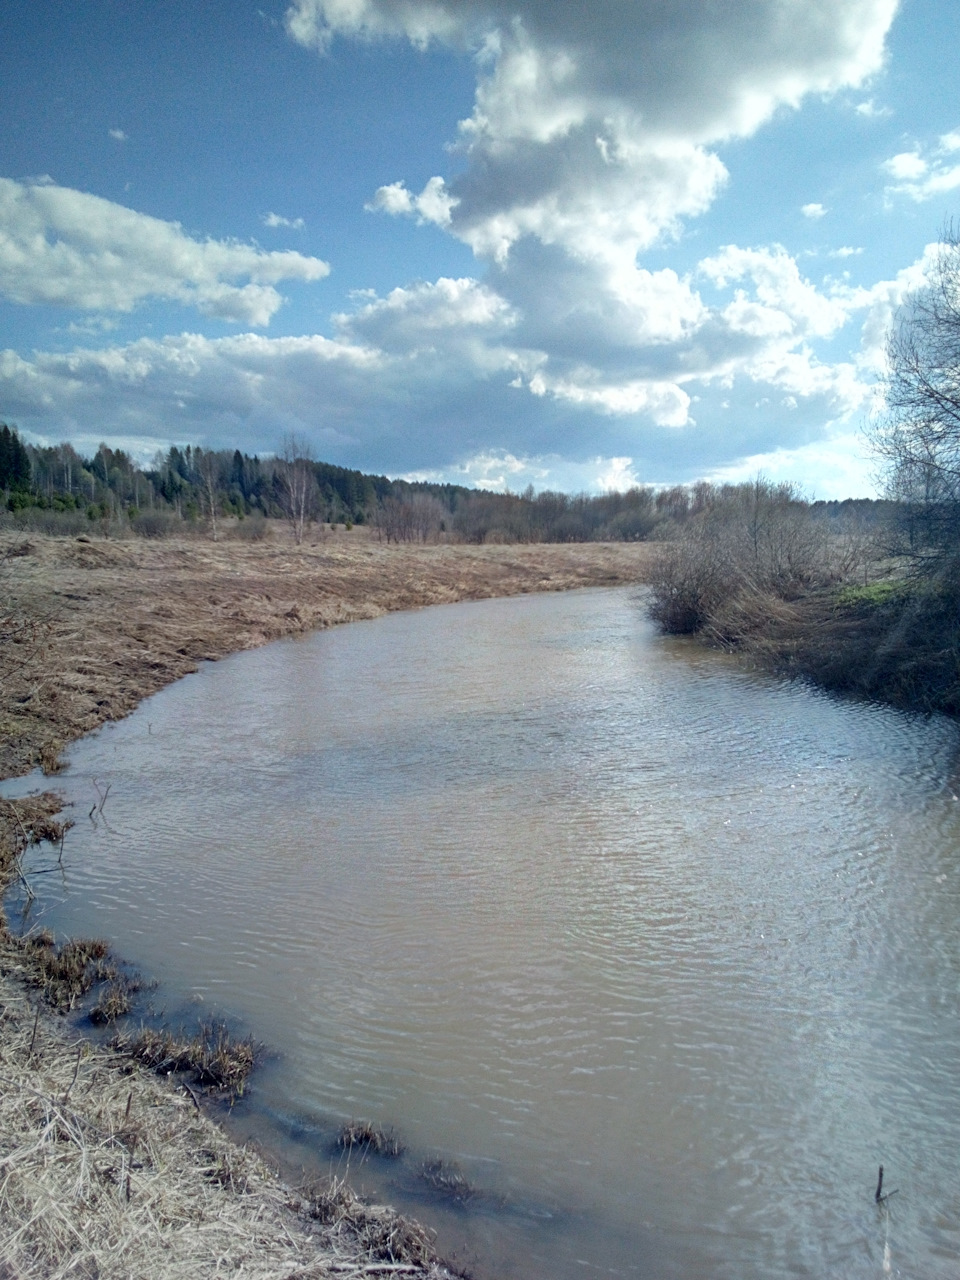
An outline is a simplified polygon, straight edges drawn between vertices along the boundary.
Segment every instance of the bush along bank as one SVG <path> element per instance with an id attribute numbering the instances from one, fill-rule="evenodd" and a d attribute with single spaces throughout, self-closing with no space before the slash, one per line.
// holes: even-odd
<path id="1" fill-rule="evenodd" d="M 788 488 L 760 481 L 727 489 L 671 543 L 665 544 L 651 572 L 650 614 L 665 633 L 695 635 L 706 643 L 740 653 L 765 668 L 809 679 L 828 689 L 914 709 L 960 714 L 960 565 L 942 561 L 935 574 L 918 572 L 909 557 L 898 554 L 898 529 L 892 525 L 841 529 L 824 522 Z"/>

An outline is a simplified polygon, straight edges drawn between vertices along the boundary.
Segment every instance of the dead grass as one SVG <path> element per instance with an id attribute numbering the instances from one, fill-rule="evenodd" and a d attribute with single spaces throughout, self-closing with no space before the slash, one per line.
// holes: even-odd
<path id="1" fill-rule="evenodd" d="M 145 985 L 152 986 L 156 984 L 145 984 L 140 975 L 120 972 L 107 981 L 94 1006 L 90 1009 L 89 1018 L 94 1025 L 104 1026 L 114 1022 L 131 1012 L 133 1005 L 133 996 L 143 990 Z"/>
<path id="2" fill-rule="evenodd" d="M 70 939 L 57 948 L 51 934 L 44 930 L 18 937 L 0 924 L 0 971 L 17 973 L 21 979 L 40 992 L 48 1004 L 61 1013 L 70 1011 L 80 999 L 99 983 L 117 977 L 117 969 L 110 959 L 108 944 L 100 939 Z"/>
<path id="3" fill-rule="evenodd" d="M 69 1277 L 97 1277 L 101 1280 L 172 1280 L 241 1274 L 254 1280 L 327 1280 L 332 1277 L 410 1274 L 439 1279 L 450 1274 L 436 1260 L 429 1233 L 386 1209 L 368 1209 L 340 1183 L 314 1189 L 307 1200 L 283 1184 L 253 1152 L 234 1146 L 181 1089 L 178 1094 L 151 1074 L 128 1064 L 124 1075 L 116 1055 L 83 1043 L 71 1043 L 61 1023 L 37 1016 L 22 992 L 8 977 L 0 985 L 0 1276 L 26 1280 L 65 1280 Z"/>
<path id="4" fill-rule="evenodd" d="M 385 546 L 363 530 L 341 531 L 314 545 L 293 546 L 288 533 L 272 528 L 262 541 L 179 539 L 81 540 L 31 534 L 30 542 L 0 534 L 0 777 L 19 775 L 39 765 L 56 773 L 62 747 L 108 720 L 124 717 L 145 697 L 196 668 L 198 662 L 259 645 L 279 637 L 430 604 L 595 585 L 612 585 L 644 580 L 651 554 L 647 544 L 561 544 L 510 546 Z"/>
<path id="5" fill-rule="evenodd" d="M 391 1130 L 372 1122 L 360 1120 L 351 1120 L 342 1126 L 337 1138 L 336 1147 L 342 1150 L 358 1149 L 363 1154 L 373 1154 L 387 1158 L 398 1158 L 403 1154 L 404 1148 L 397 1135 Z"/>
<path id="6" fill-rule="evenodd" d="M 327 1185 L 309 1191 L 308 1211 L 311 1217 L 325 1226 L 335 1238 L 347 1248 L 385 1265 L 383 1270 L 425 1269 L 429 1274 L 436 1265 L 434 1234 L 417 1222 L 397 1215 L 392 1209 L 365 1205 L 342 1179 L 333 1178 Z"/>
<path id="7" fill-rule="evenodd" d="M 468 1181 L 459 1166 L 454 1162 L 448 1162 L 437 1158 L 425 1162 L 421 1167 L 419 1173 L 420 1179 L 435 1194 L 457 1205 L 464 1205 L 477 1194 L 476 1189 Z"/>
<path id="8" fill-rule="evenodd" d="M 242 1095 L 247 1080 L 257 1061 L 258 1047 L 252 1038 L 234 1038 L 223 1023 L 213 1021 L 202 1024 L 195 1035 L 176 1034 L 167 1029 L 141 1028 L 134 1032 L 124 1032 L 114 1038 L 111 1045 L 118 1053 L 131 1058 L 160 1074 L 188 1074 L 195 1084 L 236 1098 Z"/>

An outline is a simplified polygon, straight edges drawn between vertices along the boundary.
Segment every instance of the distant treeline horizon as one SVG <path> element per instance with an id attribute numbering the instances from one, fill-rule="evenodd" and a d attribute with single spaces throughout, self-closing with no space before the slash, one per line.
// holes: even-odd
<path id="1" fill-rule="evenodd" d="M 208 450 L 187 444 L 159 451 L 150 466 L 139 466 L 128 452 L 102 444 L 92 456 L 83 455 L 69 443 L 43 447 L 24 442 L 16 428 L 0 423 L 0 493 L 4 510 L 25 523 L 56 527 L 77 524 L 79 517 L 97 526 L 124 526 L 142 536 L 164 536 L 186 527 L 216 527 L 223 521 L 260 523 L 268 518 L 289 520 L 299 540 L 309 523 L 371 525 L 385 541 L 535 542 L 630 541 L 671 538 L 679 527 L 714 504 L 726 501 L 743 486 L 705 482 L 665 487 L 641 485 L 597 495 L 528 488 L 521 493 L 491 491 L 448 483 L 394 479 L 315 460 L 304 442 L 290 436 L 281 455 L 250 455 L 238 449 Z M 780 485 L 783 496 L 830 519 L 875 523 L 890 509 L 889 501 L 869 499 L 806 502 L 792 485 Z"/>

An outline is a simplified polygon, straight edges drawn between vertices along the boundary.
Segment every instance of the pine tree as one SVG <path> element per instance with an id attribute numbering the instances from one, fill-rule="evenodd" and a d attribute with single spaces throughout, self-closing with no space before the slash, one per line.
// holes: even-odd
<path id="1" fill-rule="evenodd" d="M 31 482 L 31 465 L 29 455 L 16 430 L 3 423 L 0 427 L 0 490 L 19 491 L 29 490 Z"/>

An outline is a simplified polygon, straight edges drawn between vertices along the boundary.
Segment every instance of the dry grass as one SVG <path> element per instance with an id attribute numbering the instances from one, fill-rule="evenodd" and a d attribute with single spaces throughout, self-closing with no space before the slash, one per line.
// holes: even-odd
<path id="1" fill-rule="evenodd" d="M 130 1013 L 133 1006 L 133 996 L 143 990 L 145 986 L 152 987 L 154 983 L 145 983 L 139 974 L 121 973 L 110 978 L 89 1013 L 90 1022 L 98 1026 L 105 1026 Z"/>
<path id="2" fill-rule="evenodd" d="M 357 1149 L 363 1154 L 373 1154 L 387 1158 L 399 1158 L 405 1149 L 396 1134 L 392 1131 L 372 1122 L 360 1120 L 352 1120 L 342 1126 L 337 1138 L 336 1145 L 338 1149 L 345 1150 Z"/>
<path id="3" fill-rule="evenodd" d="M 118 1053 L 136 1060 L 159 1074 L 190 1074 L 193 1083 L 237 1098 L 242 1095 L 247 1080 L 257 1061 L 258 1047 L 252 1039 L 233 1037 L 224 1024 L 214 1021 L 202 1024 L 195 1036 L 176 1035 L 168 1030 L 143 1027 L 133 1033 L 121 1033 L 112 1042 L 112 1046 Z"/>
<path id="4" fill-rule="evenodd" d="M 24 1280 L 64 1280 L 68 1277 L 97 1277 L 101 1280 L 180 1280 L 228 1274 L 259 1280 L 319 1280 L 323 1278 L 406 1274 L 439 1277 L 449 1274 L 437 1263 L 428 1232 L 387 1209 L 367 1209 L 340 1183 L 314 1190 L 307 1201 L 287 1188 L 254 1153 L 231 1144 L 183 1091 L 176 1092 L 127 1062 L 125 1075 L 115 1054 L 69 1041 L 61 1023 L 37 1017 L 22 991 L 7 978 L 0 983 L 0 1274 Z"/>
<path id="5" fill-rule="evenodd" d="M 348 1251 L 355 1251 L 391 1268 L 405 1264 L 429 1270 L 436 1262 L 433 1234 L 416 1221 L 402 1218 L 389 1208 L 377 1208 L 364 1205 L 343 1180 L 334 1178 L 325 1186 L 311 1189 L 308 1211 L 311 1217 L 325 1226 L 333 1237 L 342 1243 Z"/>
<path id="6" fill-rule="evenodd" d="M 454 601 L 638 581 L 646 575 L 651 548 L 644 544 L 586 544 L 503 546 L 389 546 L 378 544 L 364 529 L 337 533 L 314 545 L 293 546 L 287 534 L 272 528 L 264 541 L 207 541 L 197 539 L 94 541 L 31 534 L 30 542 L 0 534 L 0 777 L 21 774 L 38 765 L 55 773 L 63 746 L 105 722 L 128 714 L 143 698 L 190 671 L 203 659 L 213 659 L 284 636 L 409 608 Z M 19 554 L 4 557 L 7 546 Z"/>
<path id="7" fill-rule="evenodd" d="M 458 1205 L 464 1204 L 478 1194 L 468 1181 L 459 1166 L 455 1163 L 436 1158 L 425 1162 L 421 1167 L 419 1173 L 420 1178 L 432 1192 L 440 1197 Z"/>
<path id="8" fill-rule="evenodd" d="M 110 960 L 108 944 L 100 939 L 70 939 L 57 948 L 51 935 L 46 930 L 17 937 L 0 924 L 0 972 L 15 972 L 31 986 L 40 991 L 49 1005 L 61 1012 L 67 1012 L 97 984 L 116 977 L 117 970 Z"/>

